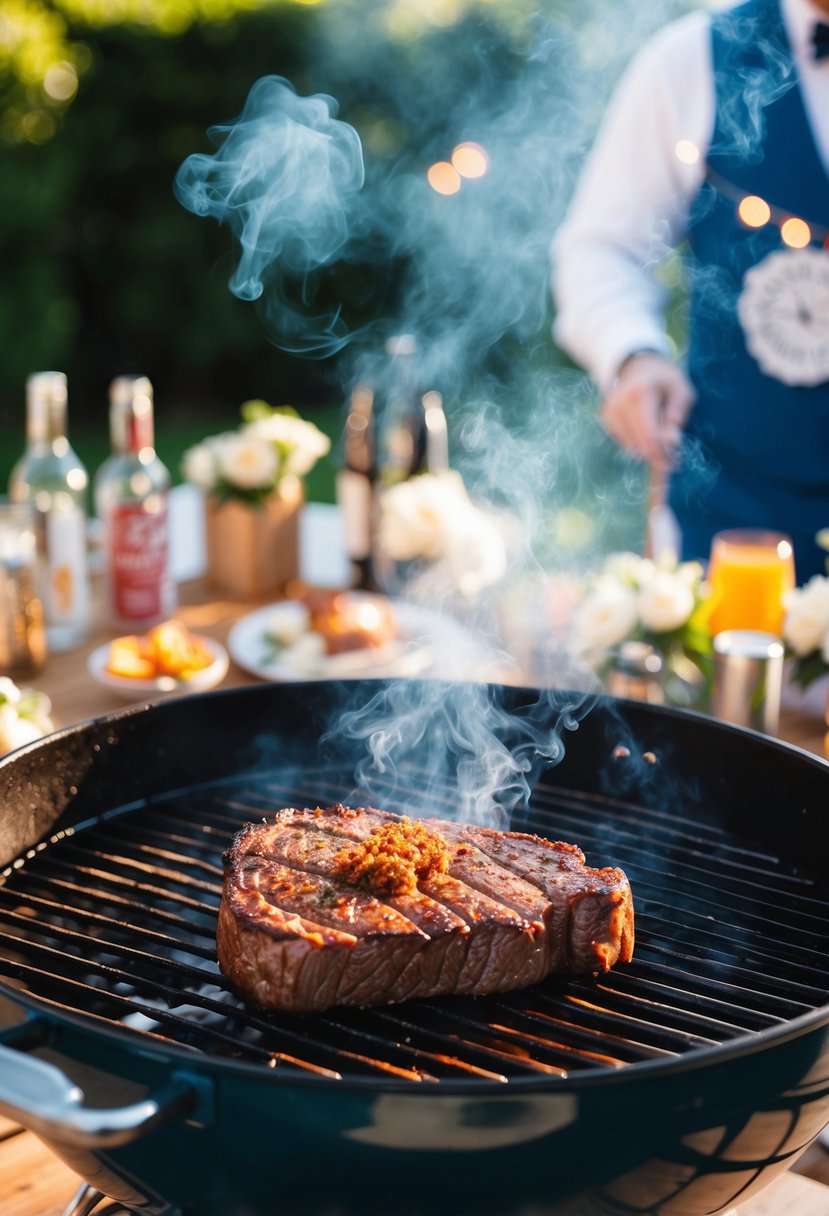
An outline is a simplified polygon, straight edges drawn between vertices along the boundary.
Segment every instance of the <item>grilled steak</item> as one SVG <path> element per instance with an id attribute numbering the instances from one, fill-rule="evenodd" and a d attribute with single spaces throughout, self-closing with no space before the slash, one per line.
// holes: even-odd
<path id="1" fill-rule="evenodd" d="M 377 809 L 337 807 L 279 811 L 272 821 L 246 826 L 225 855 L 225 878 L 216 940 L 220 966 L 239 991 L 264 1007 L 301 1012 L 320 1011 L 335 1005 L 374 1005 L 445 994 L 484 994 L 531 985 L 553 971 L 584 972 L 603 970 L 632 958 L 633 908 L 629 884 L 622 870 L 588 868 L 578 847 L 533 836 L 435 820 L 414 822 Z"/>

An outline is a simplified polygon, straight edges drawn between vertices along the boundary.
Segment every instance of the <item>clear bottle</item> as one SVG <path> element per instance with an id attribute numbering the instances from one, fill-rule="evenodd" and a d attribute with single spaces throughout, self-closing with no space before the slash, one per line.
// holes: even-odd
<path id="1" fill-rule="evenodd" d="M 176 606 L 176 592 L 170 562 L 169 492 L 171 475 L 154 450 L 153 392 L 150 380 L 142 376 L 121 376 L 110 385 L 110 430 L 112 454 L 99 468 L 94 478 L 94 495 L 97 515 L 102 524 L 109 609 L 112 619 L 119 624 L 137 630 L 167 617 Z"/>
<path id="2" fill-rule="evenodd" d="M 41 372 L 28 377 L 26 392 L 27 418 L 27 445 L 23 456 L 13 469 L 9 484 L 9 495 L 15 502 L 29 502 L 34 510 L 40 562 L 40 589 L 46 625 L 48 648 L 56 653 L 81 645 L 89 631 L 91 614 L 86 531 L 89 478 L 86 469 L 70 445 L 67 436 L 67 377 L 61 372 Z"/>

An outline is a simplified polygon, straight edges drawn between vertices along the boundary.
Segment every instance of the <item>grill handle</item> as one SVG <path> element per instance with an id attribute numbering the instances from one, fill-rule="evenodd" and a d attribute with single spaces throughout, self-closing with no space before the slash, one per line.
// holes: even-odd
<path id="1" fill-rule="evenodd" d="M 183 1119 L 194 1113 L 200 1097 L 193 1081 L 175 1073 L 169 1084 L 141 1101 L 120 1107 L 97 1109 L 84 1106 L 84 1092 L 55 1065 L 0 1044 L 0 1113 L 15 1121 L 45 1140 L 76 1148 L 97 1149 L 121 1146 L 131 1143 L 172 1120 Z"/>

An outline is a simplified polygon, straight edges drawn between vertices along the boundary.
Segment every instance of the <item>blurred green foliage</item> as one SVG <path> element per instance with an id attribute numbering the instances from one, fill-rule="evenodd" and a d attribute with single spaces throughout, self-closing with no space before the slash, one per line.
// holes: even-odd
<path id="1" fill-rule="evenodd" d="M 336 437 L 343 388 L 337 360 L 315 363 L 284 354 L 268 342 L 256 307 L 236 300 L 226 286 L 237 256 L 229 231 L 190 215 L 173 199 L 172 180 L 184 157 L 211 148 L 206 130 L 239 114 L 251 85 L 264 74 L 287 77 L 301 94 L 331 92 L 340 104 L 340 116 L 359 129 L 370 173 L 413 162 L 419 171 L 444 154 L 451 109 L 490 88 L 493 99 L 526 68 L 539 6 L 564 30 L 585 23 L 584 60 L 574 66 L 604 82 L 594 98 L 595 110 L 627 54 L 602 16 L 602 0 L 221 0 L 4 0 L 0 9 L 0 325 L 4 350 L 0 373 L 0 489 L 23 442 L 23 392 L 27 374 L 53 367 L 68 372 L 73 439 L 91 468 L 106 440 L 106 386 L 117 373 L 146 373 L 155 384 L 160 451 L 175 470 L 182 448 L 237 415 L 241 401 L 259 396 L 275 404 L 290 403 Z M 392 310 L 401 253 L 392 247 L 383 265 L 372 259 L 336 270 L 317 289 L 343 308 L 350 326 Z M 489 373 L 506 380 L 524 353 L 510 337 L 489 358 Z M 311 497 L 332 498 L 337 447 L 311 488 Z M 540 364 L 556 361 L 546 316 L 531 351 Z M 588 415 L 593 407 L 582 390 L 570 412 Z M 654 0 L 654 24 L 678 0 Z M 552 72 L 565 73 L 550 49 Z"/>

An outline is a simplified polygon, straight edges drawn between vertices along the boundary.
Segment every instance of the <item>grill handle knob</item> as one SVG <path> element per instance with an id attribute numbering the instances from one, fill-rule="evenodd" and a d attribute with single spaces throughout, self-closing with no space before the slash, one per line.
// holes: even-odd
<path id="1" fill-rule="evenodd" d="M 63 1072 L 53 1064 L 0 1044 L 0 1113 L 19 1123 L 45 1140 L 75 1148 L 98 1149 L 130 1144 L 157 1128 L 174 1120 L 185 1119 L 193 1113 L 199 1101 L 198 1089 L 190 1080 L 175 1074 L 166 1086 L 141 1101 L 120 1107 L 97 1109 L 85 1106 L 83 1091 Z"/>

